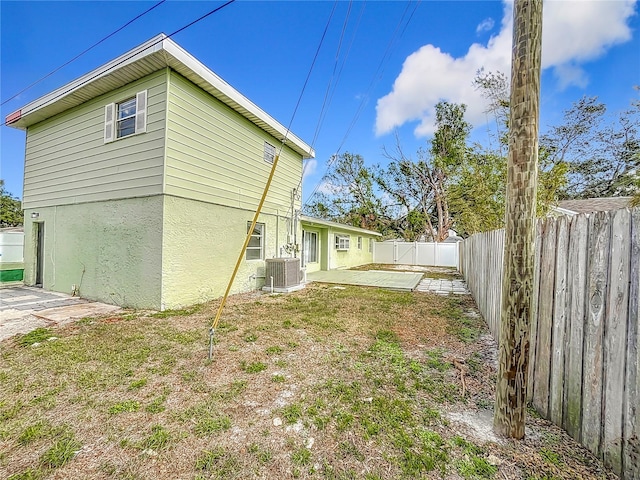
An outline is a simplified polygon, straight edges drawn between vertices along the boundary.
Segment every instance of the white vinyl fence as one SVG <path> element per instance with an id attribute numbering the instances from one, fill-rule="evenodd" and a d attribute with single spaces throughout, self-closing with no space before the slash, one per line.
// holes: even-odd
<path id="1" fill-rule="evenodd" d="M 23 262 L 23 256 L 24 232 L 0 232 L 0 263 L 16 263 Z"/>
<path id="2" fill-rule="evenodd" d="M 378 242 L 374 243 L 373 257 L 373 263 L 414 265 L 429 266 L 458 267 L 458 243 L 416 242 L 395 242 Z"/>

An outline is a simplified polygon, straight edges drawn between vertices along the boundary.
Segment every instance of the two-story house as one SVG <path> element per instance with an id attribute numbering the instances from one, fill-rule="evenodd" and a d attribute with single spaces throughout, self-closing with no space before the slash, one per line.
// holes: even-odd
<path id="1" fill-rule="evenodd" d="M 277 152 L 283 147 L 276 173 L 232 290 L 234 293 L 262 287 L 265 259 L 285 255 L 285 247 L 303 234 L 295 213 L 300 209 L 300 183 L 304 158 L 313 158 L 313 149 L 166 36 L 161 34 L 91 72 L 34 101 L 6 117 L 8 126 L 26 130 L 26 145 L 23 206 L 25 211 L 25 283 L 123 306 L 159 309 L 175 308 L 221 296 L 230 277 Z"/>

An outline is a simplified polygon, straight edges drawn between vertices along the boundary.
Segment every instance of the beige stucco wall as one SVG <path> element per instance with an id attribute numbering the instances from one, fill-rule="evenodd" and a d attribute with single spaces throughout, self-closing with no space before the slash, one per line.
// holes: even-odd
<path id="1" fill-rule="evenodd" d="M 78 285 L 81 297 L 128 307 L 147 308 L 160 308 L 161 289 L 162 196 L 156 196 L 38 208 L 25 210 L 25 249 L 24 253 L 25 285 L 35 284 L 35 221 L 44 223 L 44 240 L 43 289 L 71 294 L 73 285 Z M 38 212 L 37 221 L 31 218 L 31 212 Z"/>
<path id="2" fill-rule="evenodd" d="M 162 308 L 174 308 L 218 298 L 223 295 L 246 236 L 247 222 L 253 219 L 254 211 L 229 207 L 166 195 L 164 202 L 164 226 L 162 270 Z M 289 224 L 284 211 L 281 215 L 263 214 L 258 219 L 266 226 L 265 247 L 265 258 L 288 256 L 281 249 L 287 242 Z M 246 292 L 260 288 L 264 285 L 264 260 L 243 260 L 230 293 Z M 300 242 L 301 229 L 297 236 Z"/>

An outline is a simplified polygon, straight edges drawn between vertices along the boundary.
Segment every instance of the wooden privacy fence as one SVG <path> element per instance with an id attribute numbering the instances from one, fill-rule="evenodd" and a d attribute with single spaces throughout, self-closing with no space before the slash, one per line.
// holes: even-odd
<path id="1" fill-rule="evenodd" d="M 530 357 L 528 379 L 528 398 L 540 414 L 562 428 L 598 456 L 624 479 L 640 480 L 640 319 L 640 209 L 541 219 L 537 226 L 534 308 L 530 336 Z M 474 235 L 460 245 L 460 268 L 477 303 L 495 338 L 499 336 L 504 230 Z"/>

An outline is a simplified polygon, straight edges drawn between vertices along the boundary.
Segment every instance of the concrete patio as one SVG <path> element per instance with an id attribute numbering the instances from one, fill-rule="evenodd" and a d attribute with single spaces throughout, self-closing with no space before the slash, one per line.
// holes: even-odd
<path id="1" fill-rule="evenodd" d="M 48 291 L 38 288 L 19 285 L 0 289 L 0 342 L 17 334 L 23 334 L 40 327 L 48 327 L 65 324 L 76 319 L 109 314 L 121 311 L 120 307 L 94 302 L 60 293 Z"/>
<path id="2" fill-rule="evenodd" d="M 377 270 L 362 271 L 354 270 L 331 270 L 329 271 L 320 271 L 307 274 L 307 281 L 336 284 L 366 286 L 371 286 L 403 291 L 414 291 L 422 279 L 423 273 L 381 271 Z"/>

